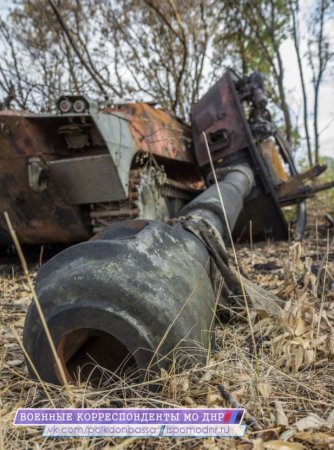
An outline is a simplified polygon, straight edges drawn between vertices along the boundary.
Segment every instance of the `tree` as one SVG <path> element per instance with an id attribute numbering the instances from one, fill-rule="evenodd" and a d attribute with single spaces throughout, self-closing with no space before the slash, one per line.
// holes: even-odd
<path id="1" fill-rule="evenodd" d="M 284 83 L 284 66 L 281 51 L 281 45 L 287 36 L 289 20 L 289 13 L 286 0 L 241 0 L 237 2 L 228 0 L 221 20 L 230 24 L 228 37 L 231 59 L 235 65 L 240 66 L 244 74 L 252 70 L 260 70 L 270 77 L 271 96 L 276 105 L 280 108 L 283 114 L 285 132 L 288 142 L 292 143 L 292 126 L 290 114 Z M 220 41 L 220 36 L 216 38 L 216 51 L 219 52 L 223 45 Z"/>
<path id="2" fill-rule="evenodd" d="M 290 0 L 289 3 L 291 14 L 291 34 L 294 44 L 298 65 L 303 101 L 303 123 L 309 164 L 319 163 L 319 138 L 320 134 L 319 129 L 319 102 L 321 85 L 324 80 L 325 74 L 330 65 L 330 62 L 333 57 L 333 49 L 331 49 L 329 34 L 330 34 L 330 21 L 334 8 L 333 3 L 328 0 L 316 0 L 306 14 L 307 35 L 302 39 L 300 35 L 301 13 L 301 6 L 298 0 Z M 307 90 L 305 63 L 307 63 L 311 69 L 311 73 L 313 89 L 313 107 L 309 107 L 311 102 Z M 313 119 L 313 136 L 309 126 L 309 120 L 312 112 Z M 303 52 L 303 44 L 306 44 L 307 50 Z"/>
<path id="3" fill-rule="evenodd" d="M 172 111 L 182 117 L 187 119 L 192 102 L 197 100 L 201 88 L 210 67 L 206 62 L 210 48 L 210 44 L 218 25 L 215 14 L 218 4 L 217 0 L 168 0 L 161 2 L 154 0 L 126 0 L 116 5 L 111 5 L 109 1 L 99 2 L 105 21 L 102 27 L 104 39 L 113 42 L 116 50 L 116 54 L 126 67 L 127 90 L 133 94 L 146 94 L 163 107 Z"/>
<path id="4" fill-rule="evenodd" d="M 63 32 L 59 26 L 50 7 L 42 0 L 26 0 L 11 12 L 6 22 L 2 21 L 1 26 L 2 46 L 5 50 L 7 56 L 0 62 L 0 83 L 6 93 L 9 81 L 13 81 L 15 92 L 15 102 L 21 108 L 39 110 L 42 104 L 44 110 L 51 110 L 56 100 L 60 94 L 70 90 L 75 92 L 84 91 L 87 81 L 70 45 L 63 37 Z M 73 9 L 73 2 L 67 1 L 64 7 Z M 86 17 L 82 14 L 82 24 Z"/>
<path id="5" fill-rule="evenodd" d="M 314 90 L 313 115 L 314 143 L 315 162 L 319 164 L 319 120 L 318 120 L 320 88 L 330 61 L 334 57 L 334 52 L 330 45 L 330 40 L 329 36 L 326 32 L 326 22 L 333 11 L 334 5 L 330 0 L 317 0 L 315 7 L 310 16 L 309 22 L 311 34 L 308 40 L 308 57 L 312 72 L 312 82 Z"/>
<path id="6" fill-rule="evenodd" d="M 313 161 L 310 136 L 308 124 L 308 100 L 306 91 L 306 87 L 303 64 L 301 51 L 299 46 L 301 45 L 299 16 L 300 9 L 299 4 L 299 0 L 290 0 L 289 5 L 291 13 L 291 33 L 296 53 L 301 86 L 302 91 L 303 103 L 303 122 L 305 133 L 309 165 L 313 166 Z"/>
<path id="7" fill-rule="evenodd" d="M 96 1 L 64 0 L 58 3 L 53 0 L 22 0 L 19 6 L 9 16 L 9 32 L 18 46 L 13 53 L 13 60 L 18 54 L 23 55 L 21 66 L 33 64 L 38 72 L 36 84 L 28 75 L 26 85 L 32 89 L 22 89 L 28 94 L 24 106 L 36 107 L 30 100 L 34 95 L 39 97 L 40 104 L 44 99 L 48 110 L 60 92 L 75 92 L 84 91 L 92 95 L 108 97 L 115 101 L 122 98 L 143 95 L 186 119 L 192 103 L 197 99 L 210 65 L 206 62 L 210 48 L 210 43 L 218 25 L 215 11 L 220 6 L 218 0 L 169 0 L 163 3 L 153 0 L 124 0 L 118 4 L 106 0 Z M 25 72 L 21 67 L 15 77 L 11 71 L 9 78 L 16 79 L 16 85 L 20 86 L 20 74 Z M 5 86 L 9 77 L 3 80 Z"/>
<path id="8" fill-rule="evenodd" d="M 6 100 L 3 105 L 11 103 L 20 108 L 52 110 L 60 93 L 81 93 L 113 103 L 129 100 L 150 100 L 188 121 L 192 103 L 219 77 L 227 66 L 233 67 L 243 75 L 253 70 L 261 70 L 269 80 L 269 96 L 281 112 L 287 139 L 292 144 L 295 133 L 285 86 L 285 62 L 282 55 L 282 45 L 291 35 L 295 46 L 303 98 L 303 118 L 309 163 L 313 163 L 311 130 L 308 125 L 310 103 L 305 76 L 305 55 L 301 49 L 299 0 L 164 0 L 121 0 L 18 0 L 6 20 L 0 21 L 0 39 L 5 56 L 0 63 L 0 87 Z M 328 19 L 333 10 L 331 0 L 314 0 L 314 7 L 309 15 L 307 60 L 312 66 L 314 92 L 313 113 L 314 149 L 316 162 L 319 156 L 319 127 L 318 122 L 320 89 L 332 56 L 328 34 Z"/>

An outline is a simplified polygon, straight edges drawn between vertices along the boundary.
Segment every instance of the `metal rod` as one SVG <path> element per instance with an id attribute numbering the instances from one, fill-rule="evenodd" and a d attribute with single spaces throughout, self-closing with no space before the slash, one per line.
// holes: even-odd
<path id="1" fill-rule="evenodd" d="M 134 209 L 119 209 L 115 210 L 97 211 L 91 211 L 90 216 L 92 219 L 114 217 L 133 217 L 138 215 L 140 211 L 136 208 L 132 208 Z"/>

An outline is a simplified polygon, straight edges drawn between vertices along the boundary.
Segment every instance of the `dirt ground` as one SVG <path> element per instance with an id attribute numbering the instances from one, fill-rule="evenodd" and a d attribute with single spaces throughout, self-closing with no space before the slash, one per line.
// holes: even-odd
<path id="1" fill-rule="evenodd" d="M 27 307 L 31 300 L 31 293 L 18 263 L 3 267 L 0 283 L 0 421 L 0 448 L 15 450 L 26 449 L 154 449 L 256 449 L 334 449 L 334 263 L 333 228 L 329 229 L 323 213 L 334 213 L 334 203 L 330 194 L 324 194 L 309 206 L 310 215 L 307 233 L 302 243 L 286 242 L 275 243 L 271 242 L 237 245 L 239 263 L 247 277 L 269 291 L 284 299 L 285 307 L 280 317 L 274 319 L 261 311 L 252 310 L 250 323 L 246 318 L 245 311 L 226 322 L 218 321 L 216 328 L 217 347 L 212 353 L 206 367 L 196 367 L 178 374 L 162 372 L 156 381 L 162 388 L 158 394 L 150 392 L 144 384 L 132 384 L 125 378 L 114 379 L 110 377 L 98 390 L 86 385 L 70 386 L 68 393 L 63 387 L 37 383 L 29 378 L 21 345 L 22 328 Z M 262 429 L 258 432 L 250 426 L 244 438 L 238 440 L 210 438 L 164 439 L 58 439 L 41 437 L 39 428 L 16 428 L 12 424 L 17 407 L 68 407 L 70 400 L 76 407 L 132 407 L 139 406 L 232 407 L 231 402 L 238 401 L 257 422 Z M 31 275 L 35 274 L 38 267 L 38 259 L 30 265 Z M 219 390 L 219 384 L 227 392 L 229 399 L 223 399 Z"/>

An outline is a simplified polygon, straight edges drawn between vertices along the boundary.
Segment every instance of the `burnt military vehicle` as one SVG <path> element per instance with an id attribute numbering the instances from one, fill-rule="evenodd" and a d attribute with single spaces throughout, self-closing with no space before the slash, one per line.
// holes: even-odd
<path id="1" fill-rule="evenodd" d="M 271 120 L 261 74 L 255 73 L 240 80 L 229 70 L 193 107 L 191 127 L 151 105 L 140 103 L 101 108 L 85 97 L 65 96 L 59 99 L 57 114 L 38 115 L 5 111 L 0 114 L 0 207 L 8 213 L 21 242 L 28 244 L 55 242 L 68 244 L 83 241 L 59 253 L 42 267 L 36 279 L 36 290 L 39 302 L 33 302 L 28 311 L 24 328 L 24 345 L 33 363 L 31 373 L 53 383 L 89 380 L 99 384 L 100 377 L 119 370 L 135 368 L 142 377 L 151 371 L 155 373 L 175 362 L 175 353 L 187 354 L 201 363 L 205 362 L 212 342 L 217 299 L 231 306 L 243 298 L 239 279 L 230 267 L 224 243 L 230 239 L 230 230 L 239 238 L 248 233 L 250 220 L 254 237 L 270 236 L 276 240 L 288 237 L 288 227 L 282 211 L 283 205 L 298 204 L 299 211 L 296 229 L 298 237 L 302 235 L 306 218 L 305 199 L 315 191 L 303 183 L 304 178 L 315 178 L 325 167 L 316 166 L 303 175 L 298 174 L 286 145 Z M 9 236 L 1 217 L 1 244 L 9 243 Z M 45 322 L 52 336 L 53 347 L 48 338 Z M 269 301 L 262 292 L 257 297 Z M 222 280 L 222 291 L 216 288 Z"/>
<path id="2" fill-rule="evenodd" d="M 111 224 L 129 218 L 143 218 L 165 220 L 178 214 L 181 208 L 210 184 L 208 157 L 201 132 L 207 133 L 213 161 L 221 171 L 246 158 L 256 174 L 256 188 L 246 204 L 235 230 L 236 237 L 242 235 L 252 219 L 254 235 L 263 238 L 266 234 L 278 239 L 287 238 L 287 225 L 280 206 L 295 203 L 301 205 L 297 231 L 301 236 L 305 221 L 304 199 L 311 194 L 311 189 L 301 183 L 304 176 L 298 176 L 289 152 L 266 110 L 267 100 L 263 87 L 263 78 L 258 72 L 245 79 L 238 79 L 229 70 L 193 108 L 191 127 L 151 104 L 137 103 L 103 107 L 84 96 L 64 96 L 59 99 L 56 114 L 37 114 L 8 110 L 0 111 L 0 244 L 8 244 L 10 240 L 2 213 L 7 211 L 22 244 L 62 243 L 68 244 L 85 240 Z M 314 177 L 324 169 L 317 167 L 305 176 Z"/>

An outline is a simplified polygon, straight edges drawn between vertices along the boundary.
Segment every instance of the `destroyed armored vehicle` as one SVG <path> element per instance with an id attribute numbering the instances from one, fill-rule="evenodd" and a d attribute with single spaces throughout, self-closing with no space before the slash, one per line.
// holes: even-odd
<path id="1" fill-rule="evenodd" d="M 78 243 L 62 251 L 41 267 L 36 279 L 36 296 L 27 313 L 23 338 L 31 374 L 53 383 L 90 381 L 100 385 L 101 378 L 133 369 L 142 380 L 182 361 L 183 368 L 186 354 L 193 363 L 204 364 L 214 343 L 213 327 L 218 303 L 229 309 L 243 305 L 251 298 L 245 281 L 230 266 L 224 242 L 249 235 L 250 223 L 254 237 L 288 238 L 288 225 L 281 210 L 284 205 L 298 204 L 298 217 L 295 234 L 301 237 L 306 221 L 305 198 L 326 186 L 313 188 L 302 183 L 305 178 L 313 178 L 325 169 L 318 165 L 302 175 L 298 174 L 287 147 L 270 118 L 261 74 L 255 73 L 241 80 L 229 71 L 193 106 L 191 127 L 151 105 L 140 103 L 101 108 L 85 97 L 65 96 L 58 101 L 58 113 L 38 115 L 5 111 L 0 114 L 1 174 L 0 205 L 7 212 L 21 242 L 26 244 L 59 243 Z M 265 311 L 271 303 L 265 293 L 251 286 L 257 300 L 263 302 Z M 10 243 L 7 226 L 1 218 L 1 244 Z M 279 313 L 279 301 L 274 301 L 271 313 Z"/>
<path id="2" fill-rule="evenodd" d="M 0 112 L 0 246 L 11 243 L 2 213 L 6 210 L 22 244 L 73 243 L 86 240 L 109 225 L 124 219 L 137 218 L 164 220 L 176 216 L 184 205 L 194 198 L 214 180 L 207 175 L 211 172 L 202 134 L 203 130 L 207 135 L 213 161 L 222 171 L 239 161 L 247 160 L 257 177 L 257 188 L 247 200 L 234 232 L 236 237 L 243 237 L 251 219 L 254 237 L 282 239 L 287 238 L 288 228 L 280 207 L 293 203 L 301 204 L 297 232 L 301 236 L 305 223 L 305 207 L 302 201 L 313 192 L 301 182 L 305 176 L 298 175 L 286 145 L 272 122 L 266 108 L 267 100 L 263 87 L 263 77 L 258 72 L 245 79 L 239 79 L 229 70 L 193 108 L 191 126 L 148 103 L 137 103 L 103 107 L 84 96 L 63 96 L 58 100 L 56 114 L 37 114 L 7 110 Z M 316 166 L 306 176 L 313 178 L 324 169 Z"/>

